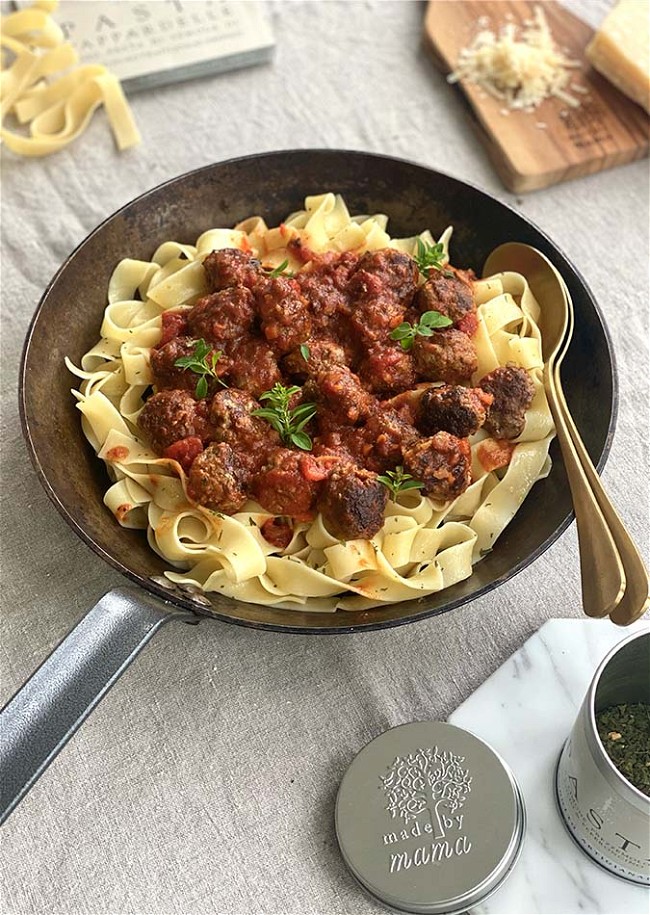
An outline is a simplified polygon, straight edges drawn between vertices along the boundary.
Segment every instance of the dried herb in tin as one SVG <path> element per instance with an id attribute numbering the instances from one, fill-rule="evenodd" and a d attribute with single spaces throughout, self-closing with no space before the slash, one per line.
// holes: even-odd
<path id="1" fill-rule="evenodd" d="M 646 795 L 650 796 L 650 705 L 643 703 L 617 705 L 604 709 L 596 714 L 596 724 L 601 741 L 610 759 L 625 778 Z"/>

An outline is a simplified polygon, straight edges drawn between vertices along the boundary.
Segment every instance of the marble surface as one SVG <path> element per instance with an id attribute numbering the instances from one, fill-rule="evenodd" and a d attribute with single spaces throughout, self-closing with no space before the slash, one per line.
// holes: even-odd
<path id="1" fill-rule="evenodd" d="M 161 915 L 381 915 L 385 910 L 362 893 L 338 853 L 333 824 L 334 799 L 341 777 L 360 748 L 389 727 L 417 719 L 444 719 L 549 618 L 582 616 L 576 536 L 573 525 L 544 555 L 505 585 L 456 611 L 399 629 L 327 638 L 264 632 L 207 622 L 195 627 L 169 625 L 142 653 L 6 823 L 0 858 L 0 911 L 15 915 L 112 915 L 130 913 Z M 17 396 L 19 361 L 27 328 L 43 290 L 64 259 L 100 221 L 142 192 L 183 172 L 230 157 L 276 149 L 319 147 L 359 149 L 407 158 L 476 184 L 532 220 L 560 246 L 589 283 L 608 323 L 618 364 L 621 412 L 603 481 L 632 535 L 648 550 L 647 428 L 648 352 L 648 163 L 643 160 L 523 197 L 505 192 L 475 134 L 465 106 L 433 65 L 422 43 L 423 2 L 279 0 L 268 5 L 278 45 L 273 63 L 132 95 L 132 105 L 144 143 L 120 155 L 114 148 L 103 111 L 96 113 L 85 135 L 67 149 L 45 159 L 19 159 L 2 149 L 2 348 L 0 396 L 2 407 L 2 577 L 0 625 L 0 703 L 7 699 L 99 597 L 126 581 L 84 545 L 50 504 L 31 467 L 21 435 Z M 601 20 L 612 0 L 562 0 L 593 26 Z"/>
<path id="2" fill-rule="evenodd" d="M 527 832 L 520 860 L 505 883 L 484 904 L 472 910 L 473 915 L 579 915 L 584 912 L 593 915 L 647 915 L 650 904 L 650 892 L 607 873 L 580 850 L 567 831 L 557 809 L 554 794 L 555 765 L 598 664 L 611 648 L 636 629 L 650 631 L 650 626 L 645 620 L 623 632 L 608 621 L 551 619 L 450 716 L 449 721 L 472 732 L 489 742 L 512 767 L 524 795 L 528 819 Z"/>

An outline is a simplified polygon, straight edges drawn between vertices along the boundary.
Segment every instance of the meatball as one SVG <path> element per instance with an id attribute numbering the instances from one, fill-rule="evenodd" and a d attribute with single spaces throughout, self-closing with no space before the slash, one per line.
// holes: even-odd
<path id="1" fill-rule="evenodd" d="M 425 391 L 429 389 L 428 383 L 421 383 L 410 390 L 404 391 L 389 399 L 382 402 L 382 406 L 386 409 L 394 410 L 404 421 L 415 426 L 418 414 L 420 401 Z"/>
<path id="2" fill-rule="evenodd" d="M 255 315 L 252 292 L 242 287 L 225 289 L 199 299 L 187 316 L 187 323 L 191 333 L 197 338 L 223 345 L 242 337 L 250 331 Z"/>
<path id="3" fill-rule="evenodd" d="M 320 430 L 325 431 L 336 425 L 355 425 L 368 415 L 374 400 L 361 385 L 357 376 L 347 366 L 337 366 L 326 372 L 322 372 L 309 380 L 303 390 L 306 401 L 314 400 L 319 404 L 317 416 Z"/>
<path id="4" fill-rule="evenodd" d="M 256 308 L 261 319 L 261 329 L 269 344 L 278 356 L 284 355 L 297 348 L 309 338 L 311 331 L 311 323 L 308 303 L 300 292 L 300 288 L 295 280 L 280 276 L 267 278 L 258 284 L 255 289 Z"/>
<path id="5" fill-rule="evenodd" d="M 441 271 L 433 270 L 428 280 L 418 291 L 415 298 L 415 304 L 421 314 L 430 310 L 434 310 L 451 319 L 456 325 L 468 316 L 477 312 L 472 288 L 470 283 L 448 270 Z"/>
<path id="6" fill-rule="evenodd" d="M 381 484 L 375 473 L 351 465 L 347 465 L 334 470 L 326 483 L 319 503 L 319 507 L 328 530 L 335 536 L 343 540 L 370 539 L 382 528 L 388 496 L 387 489 Z"/>
<path id="7" fill-rule="evenodd" d="M 522 433 L 525 423 L 525 414 L 533 399 L 535 387 L 526 369 L 509 362 L 505 367 L 499 367 L 482 378 L 478 384 L 480 388 L 493 396 L 493 402 L 489 409 L 485 427 L 496 439 L 515 439 Z"/>
<path id="8" fill-rule="evenodd" d="M 236 455 L 227 443 L 213 443 L 194 459 L 190 469 L 188 493 L 195 501 L 215 511 L 232 514 L 238 511 L 246 501 L 247 497 L 238 469 Z"/>
<path id="9" fill-rule="evenodd" d="M 253 410 L 259 409 L 259 404 L 253 397 L 243 391 L 229 388 L 220 391 L 214 396 L 210 405 L 209 420 L 213 439 L 228 443 L 233 447 L 251 451 L 257 448 L 261 441 L 271 446 L 279 443 L 279 436 L 264 419 L 250 415 Z"/>
<path id="10" fill-rule="evenodd" d="M 181 389 L 185 391 L 194 393 L 199 376 L 192 370 L 175 365 L 178 359 L 195 355 L 196 341 L 188 337 L 174 337 L 166 343 L 152 350 L 150 360 L 155 385 L 159 390 L 172 389 Z M 217 363 L 217 372 L 220 377 L 228 370 L 229 363 L 227 358 L 221 353 Z M 218 386 L 216 380 L 206 377 L 210 388 Z M 213 353 L 221 352 L 216 347 L 207 355 L 208 361 Z"/>
<path id="11" fill-rule="evenodd" d="M 432 387 L 425 391 L 420 400 L 416 421 L 416 426 L 428 436 L 440 431 L 444 431 L 461 438 L 467 437 L 475 433 L 485 422 L 487 411 L 492 402 L 492 396 L 481 389 L 450 385 L 444 385 L 440 387 Z"/>
<path id="12" fill-rule="evenodd" d="M 466 334 L 454 328 L 436 331 L 430 337 L 416 336 L 413 346 L 413 356 L 417 374 L 426 380 L 459 383 L 469 380 L 477 368 L 478 364 L 475 346 Z"/>
<path id="13" fill-rule="evenodd" d="M 336 427 L 334 424 L 331 429 L 319 434 L 312 451 L 312 455 L 316 458 L 331 458 L 330 470 L 337 464 L 358 464 L 364 467 L 372 451 L 372 443 L 368 442 L 364 435 L 365 429 L 349 426 Z"/>
<path id="14" fill-rule="evenodd" d="M 153 450 L 160 455 L 171 445 L 185 438 L 194 437 L 204 440 L 208 437 L 207 408 L 205 401 L 197 402 L 188 392 L 180 390 L 166 390 L 154 394 L 148 399 L 138 417 L 138 424 L 147 437 Z"/>
<path id="15" fill-rule="evenodd" d="M 306 361 L 299 347 L 282 359 L 282 367 L 289 375 L 296 375 L 304 377 L 326 371 L 335 366 L 346 365 L 347 361 L 345 350 L 338 344 L 329 340 L 309 340 L 307 344 L 308 348 L 308 357 Z"/>
<path id="16" fill-rule="evenodd" d="M 413 260 L 408 256 L 391 248 L 364 254 L 350 280 L 348 290 L 352 305 L 350 324 L 353 332 L 367 346 L 384 341 L 391 330 L 403 321 L 406 309 L 410 304 L 416 289 L 418 270 Z"/>
<path id="17" fill-rule="evenodd" d="M 230 383 L 235 387 L 249 393 L 257 398 L 263 393 L 269 390 L 278 382 L 283 381 L 275 356 L 267 343 L 259 338 L 249 338 L 240 342 L 234 351 L 229 373 Z"/>
<path id="18" fill-rule="evenodd" d="M 359 374 L 365 385 L 372 393 L 378 396 L 388 396 L 414 386 L 416 378 L 415 369 L 411 353 L 403 350 L 399 344 L 388 341 L 373 344 L 360 363 L 359 368 Z"/>
<path id="19" fill-rule="evenodd" d="M 301 468 L 303 453 L 283 448 L 278 448 L 270 454 L 268 463 L 252 481 L 251 488 L 254 497 L 264 509 L 274 514 L 291 516 L 300 520 L 306 520 L 312 517 L 313 510 L 320 485 L 319 481 L 307 479 Z"/>
<path id="20" fill-rule="evenodd" d="M 366 441 L 371 444 L 371 449 L 364 464 L 378 470 L 383 470 L 393 469 L 396 465 L 401 464 L 404 447 L 417 437 L 416 430 L 395 411 L 389 408 L 376 407 L 373 411 L 363 431 L 363 436 Z"/>
<path id="21" fill-rule="evenodd" d="M 423 489 L 425 493 L 440 502 L 446 502 L 454 499 L 466 490 L 471 481 L 471 449 L 467 439 L 457 437 L 445 432 L 438 432 L 432 437 L 415 441 L 404 449 L 404 467 L 414 478 L 424 484 Z"/>
<path id="22" fill-rule="evenodd" d="M 320 319 L 328 319 L 339 313 L 349 311 L 349 302 L 347 294 L 347 286 L 351 275 L 358 263 L 358 256 L 349 251 L 341 254 L 329 253 L 321 256 L 306 270 L 299 273 L 296 278 L 302 293 L 310 304 L 315 323 L 329 323 Z"/>
<path id="23" fill-rule="evenodd" d="M 230 287 L 243 286 L 251 290 L 261 276 L 260 262 L 247 253 L 235 248 L 226 248 L 209 253 L 203 263 L 209 290 L 215 292 Z"/>

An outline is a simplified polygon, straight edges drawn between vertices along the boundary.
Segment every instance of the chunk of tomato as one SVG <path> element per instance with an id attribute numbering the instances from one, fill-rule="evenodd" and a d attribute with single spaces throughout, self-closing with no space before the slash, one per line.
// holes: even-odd
<path id="1" fill-rule="evenodd" d="M 191 466 L 196 457 L 203 451 L 203 445 L 201 439 L 195 436 L 191 436 L 179 440 L 166 448 L 163 454 L 164 457 L 178 462 L 181 466 L 186 474 L 189 474 Z"/>

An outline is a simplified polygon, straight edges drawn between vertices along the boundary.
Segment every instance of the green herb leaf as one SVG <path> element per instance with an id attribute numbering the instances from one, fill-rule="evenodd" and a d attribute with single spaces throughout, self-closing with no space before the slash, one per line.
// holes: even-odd
<path id="1" fill-rule="evenodd" d="M 306 363 L 309 359 L 310 355 L 310 351 L 309 347 L 306 343 L 302 343 L 299 348 L 301 354 Z"/>
<path id="2" fill-rule="evenodd" d="M 208 378 L 212 378 L 226 388 L 226 385 L 217 374 L 218 362 L 222 354 L 220 350 L 215 351 L 203 338 L 194 341 L 194 353 L 189 356 L 181 357 L 174 362 L 175 366 L 181 368 L 185 371 L 189 370 L 200 376 L 197 382 L 194 395 L 199 399 L 206 398 L 209 388 Z"/>
<path id="3" fill-rule="evenodd" d="M 418 322 L 412 325 L 408 321 L 397 326 L 389 335 L 392 340 L 399 341 L 401 346 L 405 351 L 409 351 L 413 346 L 416 336 L 430 337 L 435 329 L 447 327 L 453 324 L 452 320 L 436 311 L 432 310 L 423 313 Z"/>
<path id="4" fill-rule="evenodd" d="M 312 441 L 309 435 L 303 431 L 305 427 L 317 412 L 316 403 L 303 403 L 294 408 L 290 408 L 290 402 L 293 396 L 301 390 L 298 386 L 285 387 L 280 383 L 276 383 L 272 389 L 260 395 L 259 400 L 270 405 L 257 410 L 252 411 L 252 415 L 265 419 L 280 435 L 284 443 L 288 445 L 292 444 L 303 450 L 310 451 L 312 447 Z"/>
<path id="5" fill-rule="evenodd" d="M 425 278 L 429 278 L 432 269 L 441 270 L 446 260 L 446 256 L 443 244 L 439 242 L 433 245 L 429 244 L 418 237 L 416 241 L 416 253 L 413 258 L 417 265 L 420 272 Z"/>
<path id="6" fill-rule="evenodd" d="M 401 465 L 396 467 L 394 471 L 388 471 L 384 474 L 378 476 L 379 481 L 390 491 L 392 500 L 396 501 L 398 495 L 409 490 L 419 490 L 423 488 L 424 484 L 416 480 L 409 474 L 404 472 L 404 468 Z"/>
<path id="7" fill-rule="evenodd" d="M 308 452 L 312 450 L 312 441 L 309 435 L 300 431 L 291 434 L 290 438 L 292 443 L 297 447 Z"/>
<path id="8" fill-rule="evenodd" d="M 401 340 L 412 336 L 412 331 L 413 329 L 411 324 L 407 322 L 404 322 L 394 329 L 391 334 L 391 338 L 395 340 Z"/>
<path id="9" fill-rule="evenodd" d="M 286 258 L 281 264 L 267 272 L 267 276 L 271 278 L 275 278 L 281 276 L 293 277 L 294 273 L 286 269 L 288 268 L 289 262 Z"/>

